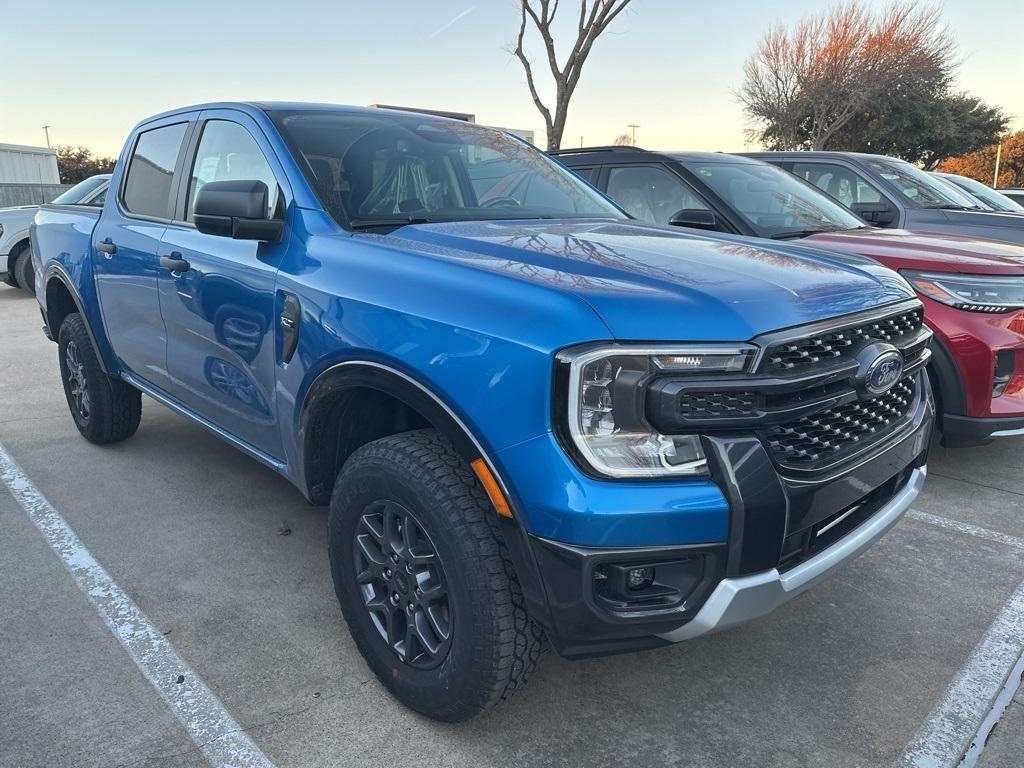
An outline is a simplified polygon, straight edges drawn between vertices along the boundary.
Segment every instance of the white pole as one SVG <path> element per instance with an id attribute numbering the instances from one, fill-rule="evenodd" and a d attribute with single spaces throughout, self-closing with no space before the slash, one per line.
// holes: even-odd
<path id="1" fill-rule="evenodd" d="M 992 186 L 994 190 L 998 188 L 998 179 L 1001 156 L 1001 138 L 997 145 L 997 149 L 993 179 L 993 182 Z"/>

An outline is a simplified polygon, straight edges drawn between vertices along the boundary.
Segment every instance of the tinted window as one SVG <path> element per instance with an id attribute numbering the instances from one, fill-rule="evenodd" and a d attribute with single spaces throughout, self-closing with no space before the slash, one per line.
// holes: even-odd
<path id="1" fill-rule="evenodd" d="M 1018 213 L 1024 213 L 1024 209 L 1015 201 L 986 185 L 972 178 L 954 175 L 949 175 L 942 177 L 956 184 L 993 209 L 999 211 Z"/>
<path id="2" fill-rule="evenodd" d="M 744 218 L 759 237 L 779 237 L 798 236 L 810 232 L 854 229 L 865 224 L 842 206 L 810 185 L 772 165 L 758 163 L 724 162 L 686 163 L 686 167 L 702 182 Z"/>
<path id="3" fill-rule="evenodd" d="M 307 161 L 311 181 L 328 211 L 340 221 L 367 220 L 401 223 L 413 215 L 433 221 L 447 221 L 553 217 L 623 217 L 619 211 L 577 177 L 527 143 L 498 131 L 467 123 L 386 111 L 346 112 L 320 110 L 271 114 L 295 153 Z"/>
<path id="4" fill-rule="evenodd" d="M 872 158 L 867 160 L 867 164 L 893 185 L 904 197 L 925 208 L 977 208 L 977 204 L 963 193 L 948 187 L 909 163 L 891 158 Z"/>
<path id="5" fill-rule="evenodd" d="M 807 163 L 795 162 L 793 166 L 792 173 L 818 187 L 848 207 L 856 203 L 873 203 L 884 202 L 880 192 L 861 176 L 845 166 L 827 163 Z"/>
<path id="6" fill-rule="evenodd" d="M 638 166 L 634 167 L 612 167 L 609 174 L 607 194 L 633 216 L 645 222 L 667 225 L 671 217 L 681 210 L 709 210 L 702 200 L 679 178 L 665 169 L 655 166 Z"/>
<path id="7" fill-rule="evenodd" d="M 229 180 L 255 180 L 265 182 L 268 190 L 268 217 L 272 217 L 276 207 L 279 193 L 278 183 L 263 153 L 249 132 L 239 124 L 221 120 L 211 120 L 205 124 L 192 169 L 185 220 L 192 220 L 197 193 L 207 182 Z"/>
<path id="8" fill-rule="evenodd" d="M 147 131 L 140 134 L 129 164 L 122 200 L 127 211 L 138 215 L 167 218 L 175 164 L 188 123 L 179 123 Z"/>

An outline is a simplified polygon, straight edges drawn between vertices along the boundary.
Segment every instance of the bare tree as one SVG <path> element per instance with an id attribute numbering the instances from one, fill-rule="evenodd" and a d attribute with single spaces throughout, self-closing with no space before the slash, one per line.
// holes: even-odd
<path id="1" fill-rule="evenodd" d="M 931 87 L 949 82 L 954 63 L 955 46 L 937 8 L 921 6 L 916 0 L 895 2 L 874 14 L 863 0 L 852 0 L 826 13 L 800 21 L 791 31 L 779 26 L 768 31 L 754 55 L 744 65 L 744 84 L 737 95 L 750 118 L 761 127 L 761 137 L 780 150 L 798 148 L 823 149 L 833 136 L 874 101 L 906 91 L 927 80 Z"/>
<path id="2" fill-rule="evenodd" d="M 631 136 L 628 134 L 624 133 L 617 136 L 612 142 L 613 146 L 632 146 L 633 142 Z"/>
<path id="3" fill-rule="evenodd" d="M 513 52 L 524 67 L 528 86 L 534 102 L 545 121 L 548 150 L 560 148 L 570 101 L 579 81 L 582 69 L 597 39 L 632 0 L 580 0 L 576 39 L 563 65 L 558 62 L 552 28 L 561 0 L 519 0 L 521 12 L 521 24 Z M 555 87 L 554 109 L 547 107 L 539 94 L 532 64 L 524 49 L 524 40 L 530 23 L 540 36 Z"/>

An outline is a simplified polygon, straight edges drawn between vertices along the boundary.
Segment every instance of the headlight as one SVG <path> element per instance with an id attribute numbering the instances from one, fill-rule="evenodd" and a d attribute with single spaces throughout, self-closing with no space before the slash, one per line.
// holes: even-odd
<path id="1" fill-rule="evenodd" d="M 644 412 L 646 385 L 654 376 L 735 373 L 745 371 L 754 357 L 755 348 L 741 345 L 728 347 L 695 345 L 684 347 L 606 347 L 577 352 L 562 352 L 557 359 L 568 368 L 568 430 L 575 447 L 595 471 L 611 477 L 693 476 L 707 473 L 707 464 L 698 435 L 661 435 L 648 424 Z"/>
<path id="2" fill-rule="evenodd" d="M 968 311 L 992 313 L 999 313 L 1024 308 L 1024 277 L 1010 276 L 988 276 L 904 271 L 903 274 L 921 294 L 947 305 Z"/>

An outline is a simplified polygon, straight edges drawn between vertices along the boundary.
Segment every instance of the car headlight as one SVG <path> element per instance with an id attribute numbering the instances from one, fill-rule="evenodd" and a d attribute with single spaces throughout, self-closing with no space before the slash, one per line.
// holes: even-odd
<path id="1" fill-rule="evenodd" d="M 644 414 L 647 383 L 661 375 L 690 376 L 704 374 L 738 373 L 746 370 L 754 358 L 755 347 L 742 345 L 730 346 L 695 345 L 636 348 L 616 346 L 564 352 L 558 355 L 559 362 L 568 367 L 567 424 L 572 443 L 589 465 L 600 474 L 614 478 L 707 475 L 707 464 L 698 435 L 662 435 L 649 425 Z"/>
<path id="2" fill-rule="evenodd" d="M 1024 277 L 1010 276 L 991 276 L 903 271 L 904 275 L 919 293 L 947 305 L 967 311 L 991 313 L 999 313 L 1024 308 Z"/>

